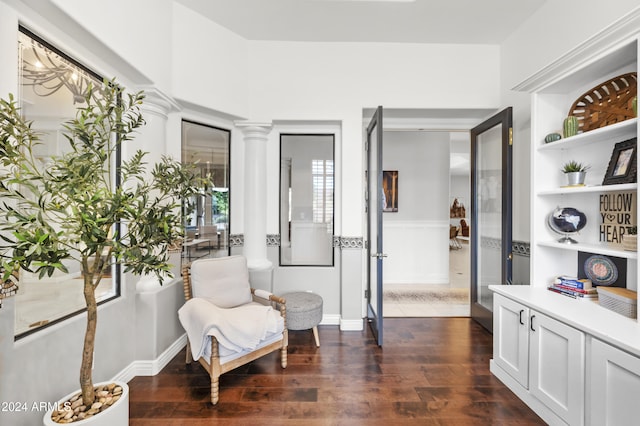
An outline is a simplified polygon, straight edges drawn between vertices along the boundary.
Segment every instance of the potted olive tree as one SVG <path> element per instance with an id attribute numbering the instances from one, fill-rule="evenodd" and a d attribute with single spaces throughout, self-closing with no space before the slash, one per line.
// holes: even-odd
<path id="1" fill-rule="evenodd" d="M 34 154 L 34 148 L 38 143 L 38 134 L 32 128 L 31 123 L 23 119 L 12 95 L 6 100 L 0 100 L 0 217 L 0 260 L 4 279 L 20 270 L 36 273 L 41 277 L 51 276 L 57 269 L 65 273 L 70 262 L 79 262 L 82 275 L 87 318 L 79 380 L 81 394 L 75 401 L 62 404 L 59 415 L 67 418 L 65 422 L 88 416 L 89 412 L 100 412 L 104 407 L 104 399 L 118 399 L 118 386 L 107 386 L 96 391 L 92 378 L 92 371 L 97 319 L 96 288 L 115 262 L 122 264 L 124 273 L 156 274 L 160 282 L 171 271 L 166 248 L 182 238 L 183 230 L 180 211 L 180 202 L 207 184 L 194 170 L 166 156 L 152 167 L 147 167 L 144 152 L 138 151 L 118 166 L 115 160 L 121 146 L 131 140 L 134 134 L 145 123 L 140 110 L 144 97 L 142 92 L 129 94 L 113 80 L 104 82 L 103 87 L 90 87 L 85 97 L 85 106 L 77 109 L 77 116 L 64 124 L 64 132 L 69 148 L 67 153 L 49 158 L 43 165 Z M 69 415 L 71 407 L 81 407 L 75 415 Z"/>

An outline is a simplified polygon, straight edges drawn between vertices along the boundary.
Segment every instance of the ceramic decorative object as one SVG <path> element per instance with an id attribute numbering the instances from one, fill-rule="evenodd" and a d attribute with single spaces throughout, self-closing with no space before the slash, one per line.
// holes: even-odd
<path id="1" fill-rule="evenodd" d="M 549 143 L 557 141 L 561 139 L 562 137 L 560 133 L 550 133 L 544 138 L 545 143 Z"/>
<path id="2" fill-rule="evenodd" d="M 564 119 L 563 126 L 564 137 L 567 138 L 573 136 L 575 136 L 578 132 L 579 127 L 578 118 L 575 116 L 570 116 Z"/>

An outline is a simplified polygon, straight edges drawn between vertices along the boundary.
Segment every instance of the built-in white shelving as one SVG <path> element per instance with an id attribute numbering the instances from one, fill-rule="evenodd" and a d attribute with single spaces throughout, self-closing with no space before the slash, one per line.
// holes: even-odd
<path id="1" fill-rule="evenodd" d="M 575 149 L 585 149 L 592 144 L 599 144 L 605 139 L 612 139 L 621 140 L 636 137 L 637 131 L 637 126 L 638 118 L 623 121 L 609 126 L 596 129 L 554 142 L 543 144 L 538 146 L 537 150 L 542 152 L 549 151 Z"/>
<path id="2" fill-rule="evenodd" d="M 606 241 L 610 236 L 603 231 L 601 210 L 608 200 L 621 194 L 633 194 L 637 212 L 638 182 L 609 185 L 603 185 L 603 179 L 607 171 L 616 144 L 637 137 L 640 125 L 637 117 L 549 143 L 544 141 L 547 134 L 559 131 L 575 100 L 595 86 L 621 74 L 637 72 L 638 43 L 635 38 L 623 44 L 594 56 L 595 59 L 548 79 L 549 84 L 542 84 L 532 89 L 532 200 L 531 227 L 532 231 L 531 252 L 531 287 L 547 288 L 555 276 L 563 274 L 580 275 L 579 252 L 584 252 L 626 259 L 626 286 L 634 291 L 638 291 L 638 252 L 624 250 L 618 237 L 615 241 Z M 578 209 L 587 216 L 587 224 L 579 233 L 570 236 L 578 243 L 570 244 L 557 241 L 563 236 L 552 231 L 548 224 L 549 216 L 557 207 L 570 207 Z M 564 163 L 573 160 L 590 165 L 584 186 L 569 187 L 561 170 Z"/>
<path id="3" fill-rule="evenodd" d="M 572 186 L 574 187 L 563 186 L 551 189 L 537 191 L 537 196 L 551 195 L 549 196 L 558 195 L 565 195 L 587 193 L 599 193 L 625 191 L 636 191 L 638 187 L 638 183 L 632 183 L 628 184 L 607 185 L 579 186 Z"/>
<path id="4" fill-rule="evenodd" d="M 556 241 L 540 241 L 536 244 L 542 247 L 558 249 L 558 250 L 592 252 L 592 253 L 631 259 L 638 259 L 637 252 L 621 250 L 618 248 L 613 248 L 603 244 L 595 244 L 581 243 L 569 244 Z"/>
<path id="5" fill-rule="evenodd" d="M 547 287 L 560 275 L 580 276 L 584 269 L 583 262 L 593 254 L 611 257 L 618 267 L 618 278 L 626 278 L 626 288 L 637 291 L 640 260 L 637 252 L 624 250 L 619 237 L 638 221 L 633 211 L 638 212 L 638 181 L 612 185 L 602 185 L 617 144 L 636 138 L 640 131 L 640 120 L 633 118 L 546 144 L 545 135 L 559 132 L 575 101 L 594 87 L 617 76 L 638 70 L 640 34 L 633 37 L 621 39 L 613 45 L 608 38 L 590 45 L 593 51 L 585 49 L 570 53 L 517 86 L 517 90 L 527 90 L 532 96 L 531 119 L 531 243 L 530 286 L 490 286 L 495 293 L 493 315 L 494 349 L 490 370 L 549 424 L 593 425 L 598 424 L 629 424 L 640 415 L 640 407 L 621 395 L 637 395 L 640 391 L 640 322 L 604 307 L 599 301 L 578 297 L 574 298 L 548 291 Z M 583 229 L 570 236 L 575 243 L 560 242 L 563 238 L 549 227 L 549 217 L 558 208 L 574 208 L 585 214 L 587 221 Z M 573 160 L 589 166 L 584 186 L 568 187 L 562 169 L 563 164 Z"/>

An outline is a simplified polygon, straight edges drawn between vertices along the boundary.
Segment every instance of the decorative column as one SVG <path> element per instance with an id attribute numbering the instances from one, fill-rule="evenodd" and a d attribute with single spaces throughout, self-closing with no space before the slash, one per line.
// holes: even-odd
<path id="1" fill-rule="evenodd" d="M 143 87 L 145 97 L 141 106 L 141 110 L 146 124 L 138 130 L 138 133 L 130 145 L 131 149 L 126 149 L 126 155 L 131 156 L 137 148 L 147 153 L 146 160 L 150 166 L 160 161 L 161 157 L 166 154 L 167 144 L 167 125 L 169 113 L 180 110 L 180 108 L 173 100 L 163 93 L 155 88 Z"/>
<path id="2" fill-rule="evenodd" d="M 163 155 L 167 154 L 167 125 L 169 113 L 180 110 L 178 105 L 169 97 L 154 87 L 142 87 L 145 97 L 141 106 L 141 111 L 146 124 L 139 129 L 135 139 L 126 143 L 123 148 L 123 158 L 130 158 L 138 148 L 147 154 L 145 158 L 149 168 L 160 161 Z M 142 275 L 136 285 L 136 292 L 157 291 L 162 287 L 153 273 L 152 275 Z M 180 276 L 180 254 L 171 254 L 172 271 L 175 278 Z"/>
<path id="3" fill-rule="evenodd" d="M 270 123 L 236 122 L 236 126 L 243 130 L 245 145 L 244 192 L 244 237 L 243 254 L 247 258 L 249 269 L 254 270 L 271 270 L 272 264 L 267 258 L 266 233 L 266 194 L 267 190 L 266 183 L 266 148 L 268 137 L 272 127 Z"/>
<path id="4" fill-rule="evenodd" d="M 134 347 L 136 359 L 159 359 L 182 334 L 183 330 L 176 315 L 167 315 L 167 312 L 177 312 L 184 302 L 184 294 L 180 280 L 181 252 L 169 252 L 169 262 L 172 266 L 173 280 L 166 279 L 161 286 L 155 274 L 141 275 L 135 286 L 135 313 L 132 325 L 135 329 L 135 343 Z M 169 154 L 168 137 L 168 125 L 170 113 L 180 111 L 180 106 L 172 99 L 154 87 L 141 87 L 145 95 L 141 109 L 146 124 L 140 128 L 135 138 L 126 150 L 126 155 L 131 156 L 137 148 L 148 153 L 145 158 L 149 168 L 160 161 L 162 156 Z M 157 373 L 153 367 L 150 374 Z M 180 144 L 179 139 L 173 143 Z"/>

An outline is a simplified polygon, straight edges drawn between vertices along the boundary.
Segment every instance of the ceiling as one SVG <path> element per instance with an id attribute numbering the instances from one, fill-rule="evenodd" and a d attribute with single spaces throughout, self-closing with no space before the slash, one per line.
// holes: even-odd
<path id="1" fill-rule="evenodd" d="M 299 0 L 174 0 L 179 3 L 206 17 L 248 40 L 294 41 L 307 42 L 378 42 L 401 43 L 468 44 L 500 44 L 544 4 L 545 0 Z M 390 125 L 395 119 L 404 130 L 424 130 L 408 123 L 433 120 L 448 128 L 462 119 L 478 122 L 493 112 L 486 110 L 423 110 L 385 109 L 385 119 Z M 451 137 L 462 137 L 461 150 L 451 150 L 451 174 L 469 175 L 469 132 L 453 133 Z M 365 123 L 373 112 L 364 110 Z M 466 129 L 473 127 L 467 124 Z"/>
<path id="2" fill-rule="evenodd" d="M 444 1 L 430 0 L 175 0 L 248 40 L 306 41 L 329 42 L 390 42 L 415 43 L 494 44 L 499 44 L 544 4 L 546 0 L 448 0 Z"/>

